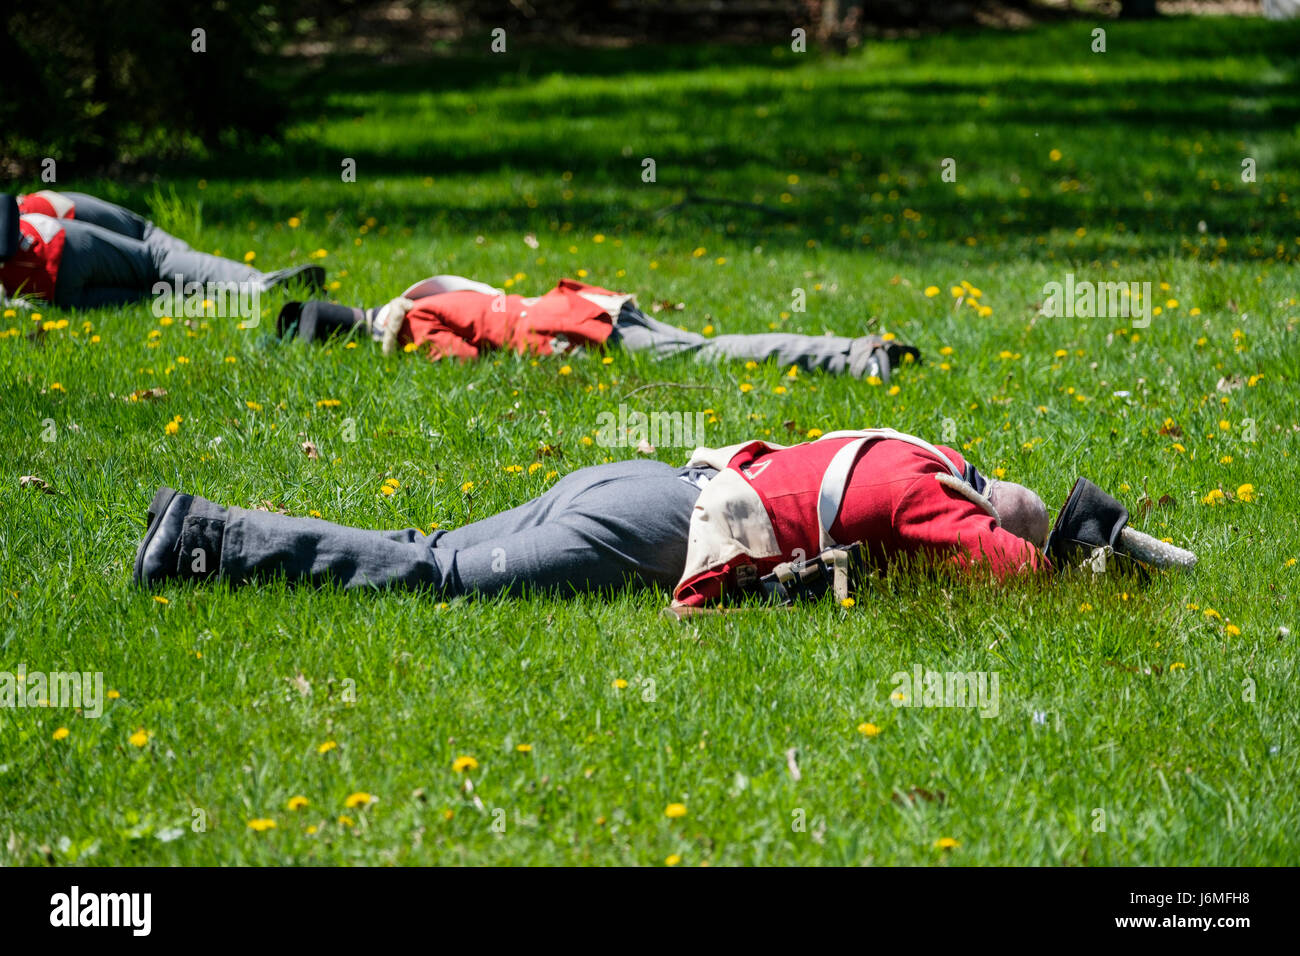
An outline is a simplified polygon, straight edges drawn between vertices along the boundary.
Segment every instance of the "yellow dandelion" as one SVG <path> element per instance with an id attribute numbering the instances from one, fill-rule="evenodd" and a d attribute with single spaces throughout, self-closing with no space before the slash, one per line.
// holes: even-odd
<path id="1" fill-rule="evenodd" d="M 70 734 L 68 728 L 61 726 L 53 732 L 52 737 L 56 742 L 67 738 Z"/>
<path id="2" fill-rule="evenodd" d="M 304 796 L 298 795 L 290 798 L 287 803 L 287 809 L 290 811 L 295 811 L 309 806 L 309 800 Z"/>
<path id="3" fill-rule="evenodd" d="M 1218 489 L 1213 489 L 1201 499 L 1203 504 L 1210 505 L 1215 505 L 1221 503 L 1225 497 L 1223 492 Z"/>
<path id="4" fill-rule="evenodd" d="M 364 792 L 354 792 L 345 799 L 345 807 L 352 809 L 370 804 L 374 799 L 371 794 Z"/>
<path id="5" fill-rule="evenodd" d="M 1255 497 L 1255 490 L 1253 484 L 1247 483 L 1239 486 L 1236 492 L 1236 496 L 1238 500 L 1247 503 L 1253 501 Z"/>
<path id="6" fill-rule="evenodd" d="M 128 742 L 133 746 L 139 748 L 143 748 L 148 742 L 151 736 L 150 732 L 141 727 L 128 738 Z"/>
<path id="7" fill-rule="evenodd" d="M 1241 635 L 1241 629 L 1237 626 L 1233 624 L 1227 624 L 1224 629 L 1226 634 L 1233 637 Z"/>
<path id="8" fill-rule="evenodd" d="M 277 825 L 273 819 L 265 818 L 256 818 L 247 821 L 248 828 L 258 832 L 264 832 L 270 829 L 275 829 Z"/>
<path id="9" fill-rule="evenodd" d="M 925 296 L 931 298 L 936 297 L 942 291 L 936 286 L 932 285 L 925 288 L 924 293 Z"/>
<path id="10" fill-rule="evenodd" d="M 156 596 L 152 597 L 154 601 L 162 605 L 167 605 L 170 603 L 168 599 L 162 596 Z"/>
<path id="11" fill-rule="evenodd" d="M 685 805 L 681 803 L 670 803 L 665 809 L 665 815 L 671 819 L 683 817 L 687 814 L 687 809 Z"/>
<path id="12" fill-rule="evenodd" d="M 840 602 L 841 606 L 845 608 L 851 608 L 855 606 L 855 600 L 851 597 L 845 597 Z"/>
<path id="13" fill-rule="evenodd" d="M 522 753 L 528 753 L 532 751 L 532 744 L 523 743 L 516 746 L 516 751 Z"/>
<path id="14" fill-rule="evenodd" d="M 960 847 L 961 843 L 956 839 L 949 837 L 943 837 L 934 841 L 934 848 L 948 851 Z M 1056 157 L 1059 158 L 1059 153 Z"/>
<path id="15" fill-rule="evenodd" d="M 333 740 L 327 740 L 319 745 L 317 749 L 318 754 L 324 754 L 337 748 L 337 742 Z"/>
<path id="16" fill-rule="evenodd" d="M 857 726 L 858 732 L 867 737 L 877 737 L 880 733 L 880 728 L 873 723 L 865 722 Z"/>
<path id="17" fill-rule="evenodd" d="M 681 861 L 681 856 L 678 854 L 672 854 L 665 858 L 665 865 L 670 867 L 677 866 Z"/>
<path id="18" fill-rule="evenodd" d="M 463 773 L 467 771 L 477 769 L 479 765 L 478 761 L 474 757 L 466 755 L 458 756 L 453 762 L 452 769 L 458 773 Z"/>

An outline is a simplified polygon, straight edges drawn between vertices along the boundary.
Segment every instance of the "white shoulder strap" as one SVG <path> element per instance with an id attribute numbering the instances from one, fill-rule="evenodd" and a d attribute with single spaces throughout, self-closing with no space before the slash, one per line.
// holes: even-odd
<path id="1" fill-rule="evenodd" d="M 821 549 L 825 549 L 839 544 L 830 536 L 830 529 L 838 516 L 847 486 L 847 481 L 852 468 L 864 447 L 870 442 L 883 439 L 902 440 L 928 451 L 948 467 L 953 476 L 964 481 L 964 476 L 948 457 L 933 445 L 917 437 L 885 428 L 853 433 L 839 432 L 828 434 L 819 440 L 855 434 L 861 436 L 845 445 L 834 455 L 823 476 L 818 497 L 818 519 Z"/>

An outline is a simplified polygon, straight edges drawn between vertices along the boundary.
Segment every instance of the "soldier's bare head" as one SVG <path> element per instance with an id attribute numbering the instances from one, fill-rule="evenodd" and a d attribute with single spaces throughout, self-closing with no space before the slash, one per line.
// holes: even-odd
<path id="1" fill-rule="evenodd" d="M 993 480 L 986 492 L 989 499 L 997 510 L 1003 528 L 1041 549 L 1045 544 L 1049 529 L 1048 512 L 1043 502 L 1036 493 L 1026 487 L 1013 482 Z"/>

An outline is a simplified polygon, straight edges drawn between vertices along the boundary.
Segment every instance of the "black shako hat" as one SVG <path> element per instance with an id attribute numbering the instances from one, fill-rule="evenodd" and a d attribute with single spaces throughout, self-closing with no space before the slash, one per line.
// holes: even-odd
<path id="1" fill-rule="evenodd" d="M 1076 566 L 1099 548 L 1109 548 L 1112 552 L 1154 567 L 1192 567 L 1197 559 L 1193 553 L 1128 527 L 1129 513 L 1123 504 L 1087 479 L 1080 477 L 1076 481 L 1055 522 L 1044 551 L 1056 567 Z"/>
<path id="2" fill-rule="evenodd" d="M 283 305 L 277 319 L 277 334 L 282 337 L 294 334 L 295 328 L 298 339 L 308 342 L 326 340 L 336 335 L 346 334 L 359 326 L 365 327 L 365 313 L 362 309 L 318 301 L 299 302 L 293 301 Z"/>

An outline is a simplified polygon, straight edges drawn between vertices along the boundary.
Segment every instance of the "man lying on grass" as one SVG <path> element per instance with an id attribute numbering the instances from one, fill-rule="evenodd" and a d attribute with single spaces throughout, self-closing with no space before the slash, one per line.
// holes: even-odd
<path id="1" fill-rule="evenodd" d="M 211 284 L 259 293 L 291 282 L 318 289 L 324 285 L 324 270 L 311 264 L 265 274 L 244 264 L 198 251 L 131 211 L 83 193 L 42 191 L 16 197 L 0 193 L 0 300 L 12 297 L 47 300 L 66 308 L 91 308 L 136 302 L 179 285 L 186 297 L 206 298 Z"/>
<path id="2" fill-rule="evenodd" d="M 734 598 L 751 589 L 758 577 L 801 555 L 814 555 L 833 545 L 861 542 L 865 559 L 879 565 L 903 555 L 934 555 L 964 569 L 984 567 L 1000 578 L 1049 566 L 1040 549 L 1048 537 L 1048 514 L 1040 498 L 1024 486 L 985 478 L 955 450 L 888 429 L 835 433 L 789 448 L 756 440 L 720 449 L 699 448 L 684 468 L 644 459 L 612 463 L 576 470 L 531 502 L 462 528 L 425 535 L 414 529 L 382 532 L 216 504 L 162 487 L 148 510 L 148 530 L 137 552 L 134 577 L 143 586 L 171 579 L 223 577 L 235 583 L 281 576 L 295 582 L 376 588 L 421 588 L 443 596 L 500 594 L 540 589 L 569 593 L 655 585 L 673 589 L 675 608 L 695 608 Z"/>
<path id="3" fill-rule="evenodd" d="M 448 358 L 473 361 L 489 351 L 504 349 L 537 354 L 563 353 L 582 346 L 617 347 L 661 357 L 691 353 L 699 360 L 739 359 L 763 362 L 772 359 L 783 365 L 888 381 L 894 367 L 919 360 L 919 350 L 879 335 L 852 337 L 772 333 L 705 336 L 657 320 L 640 311 L 634 294 L 619 293 L 571 279 L 562 279 L 556 287 L 540 297 L 517 296 L 464 277 L 441 275 L 417 283 L 383 307 L 353 308 L 318 301 L 288 303 L 282 310 L 277 324 L 280 335 L 293 335 L 310 342 L 356 331 L 382 342 L 385 354 L 397 350 L 422 351 L 432 360 Z"/>

